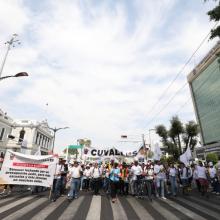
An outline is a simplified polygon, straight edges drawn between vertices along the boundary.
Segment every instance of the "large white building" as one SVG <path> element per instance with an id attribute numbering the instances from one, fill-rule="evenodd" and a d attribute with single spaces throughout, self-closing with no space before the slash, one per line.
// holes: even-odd
<path id="1" fill-rule="evenodd" d="M 11 118 L 6 114 L 8 113 L 3 112 L 0 108 L 0 151 L 1 155 L 3 152 L 3 154 L 5 153 L 8 142 L 8 135 L 11 134 L 12 128 L 12 126 L 11 128 L 13 122 L 12 118 Z"/>
<path id="2" fill-rule="evenodd" d="M 12 151 L 21 152 L 27 154 L 34 154 L 40 151 L 42 155 L 44 154 L 48 154 L 52 149 L 54 139 L 54 135 L 52 130 L 50 130 L 47 121 L 40 122 L 35 120 L 15 120 L 8 116 L 4 111 L 0 109 L 0 155 L 4 155 L 7 149 L 14 150 Z"/>
<path id="3" fill-rule="evenodd" d="M 47 121 L 37 122 L 39 121 L 33 120 L 14 120 L 12 125 L 12 129 L 11 134 L 14 138 L 15 139 L 10 139 L 7 144 L 7 149 L 11 149 L 15 151 L 21 152 L 27 154 L 34 154 L 38 151 L 40 150 L 42 155 L 43 154 L 48 154 L 49 151 L 51 151 L 53 143 L 53 134 L 51 130 L 49 128 Z"/>

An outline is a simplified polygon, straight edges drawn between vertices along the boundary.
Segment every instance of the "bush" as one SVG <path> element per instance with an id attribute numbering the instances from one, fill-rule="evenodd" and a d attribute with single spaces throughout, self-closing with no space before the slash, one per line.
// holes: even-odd
<path id="1" fill-rule="evenodd" d="M 218 161 L 218 155 L 215 153 L 209 153 L 208 155 L 207 153 L 206 160 L 208 162 L 213 162 L 215 165 Z"/>

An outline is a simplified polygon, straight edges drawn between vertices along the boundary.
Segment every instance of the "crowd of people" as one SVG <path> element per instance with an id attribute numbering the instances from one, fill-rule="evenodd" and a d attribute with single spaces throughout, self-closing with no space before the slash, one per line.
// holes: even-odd
<path id="1" fill-rule="evenodd" d="M 161 163 L 161 161 L 149 161 L 146 163 L 139 163 L 137 160 L 130 164 L 122 163 L 118 163 L 113 160 L 107 163 L 98 163 L 96 162 L 84 164 L 74 161 L 68 165 L 61 158 L 57 166 L 53 185 L 52 196 L 52 201 L 56 201 L 58 197 L 67 194 L 67 197 L 70 201 L 78 198 L 80 190 L 89 191 L 93 191 L 94 195 L 99 195 L 99 191 L 102 189 L 105 193 L 111 195 L 112 202 L 115 203 L 117 199 L 117 195 L 125 196 L 130 195 L 140 198 L 148 198 L 152 201 L 153 197 L 160 197 L 165 200 L 167 196 L 188 195 L 194 187 L 203 196 L 209 196 L 209 191 L 214 194 L 220 195 L 220 162 L 214 166 L 213 162 L 205 163 L 199 160 L 198 164 L 185 165 L 184 163 L 174 164 Z"/>

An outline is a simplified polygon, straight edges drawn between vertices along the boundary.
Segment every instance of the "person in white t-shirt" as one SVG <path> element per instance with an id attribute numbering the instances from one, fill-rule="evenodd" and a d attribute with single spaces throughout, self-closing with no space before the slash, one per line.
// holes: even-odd
<path id="1" fill-rule="evenodd" d="M 138 161 L 135 161 L 130 171 L 132 176 L 131 187 L 131 191 L 132 195 L 137 195 L 138 193 L 138 186 L 141 176 L 143 172 L 142 168 L 138 163 Z"/>
<path id="2" fill-rule="evenodd" d="M 157 161 L 157 162 L 154 167 L 154 171 L 156 184 L 156 196 L 159 197 L 159 191 L 162 199 L 166 199 L 164 195 L 164 184 L 166 176 L 165 174 L 165 170 L 164 166 L 159 162 L 161 161 Z"/>
<path id="3" fill-rule="evenodd" d="M 148 163 L 144 168 L 143 175 L 145 176 L 145 180 L 147 191 L 148 196 L 151 202 L 152 200 L 152 192 L 153 188 L 154 172 L 154 168 L 152 164 Z"/>
<path id="4" fill-rule="evenodd" d="M 92 175 L 92 179 L 94 188 L 94 195 L 98 195 L 99 193 L 99 191 L 101 183 L 102 170 L 101 169 L 98 165 L 97 161 L 94 166 L 94 168 L 91 175 Z"/>
<path id="5" fill-rule="evenodd" d="M 68 195 L 68 199 L 71 200 L 74 198 L 77 199 L 78 197 L 78 193 L 80 185 L 80 181 L 81 173 L 82 170 L 77 161 L 74 161 L 73 168 L 72 166 L 69 170 L 69 173 L 68 177 L 71 178 L 71 183 L 70 190 Z"/>
<path id="6" fill-rule="evenodd" d="M 85 190 L 88 191 L 89 189 L 89 185 L 92 173 L 91 169 L 90 168 L 88 164 L 86 167 L 86 168 L 83 173 L 84 177 L 85 185 Z"/>
<path id="7" fill-rule="evenodd" d="M 203 197 L 207 192 L 209 184 L 207 178 L 208 171 L 207 170 L 203 165 L 204 164 L 200 161 L 199 160 L 199 165 L 197 167 L 197 173 L 199 182 L 201 186 L 201 193 Z"/>

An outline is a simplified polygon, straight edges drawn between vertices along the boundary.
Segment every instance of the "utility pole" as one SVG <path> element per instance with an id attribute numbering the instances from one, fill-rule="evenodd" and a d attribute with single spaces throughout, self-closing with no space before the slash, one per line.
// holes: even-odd
<path id="1" fill-rule="evenodd" d="M 5 42 L 5 45 L 7 45 L 7 49 L 4 57 L 3 60 L 0 70 L 0 77 L 1 77 L 5 64 L 10 48 L 11 50 L 11 46 L 14 47 L 15 47 L 16 43 L 18 44 L 22 43 L 18 40 L 16 40 L 17 35 L 18 36 L 17 34 L 13 34 L 11 39 L 9 41 Z"/>

